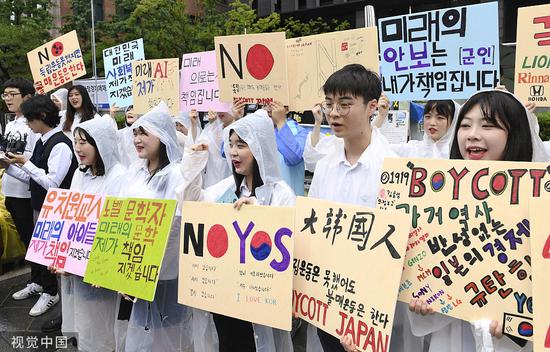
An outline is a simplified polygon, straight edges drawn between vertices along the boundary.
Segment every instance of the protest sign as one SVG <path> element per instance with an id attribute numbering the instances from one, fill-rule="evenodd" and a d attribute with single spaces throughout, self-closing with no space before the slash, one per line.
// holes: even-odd
<path id="1" fill-rule="evenodd" d="M 407 238 L 409 223 L 407 216 L 359 206 L 310 198 L 298 197 L 296 207 L 294 275 L 293 311 L 303 319 L 334 336 L 339 338 L 345 335 L 351 335 L 355 344 L 363 351 L 389 351 L 390 339 Z"/>
<path id="2" fill-rule="evenodd" d="M 495 87 L 499 79 L 499 50 L 498 1 L 482 4 L 422 12 L 380 19 L 378 28 L 381 57 L 381 69 L 383 90 L 390 100 L 460 99 L 466 99 L 479 90 Z"/>
<path id="3" fill-rule="evenodd" d="M 383 124 L 380 128 L 380 132 L 384 135 L 390 144 L 403 144 L 408 142 L 409 132 L 409 112 L 405 110 L 389 110 L 388 115 Z"/>
<path id="4" fill-rule="evenodd" d="M 246 206 L 237 211 L 232 204 L 185 202 L 181 212 L 185 215 L 182 227 L 180 254 L 180 273 L 186 273 L 179 276 L 179 293 L 178 302 L 186 305 L 248 321 L 289 331 L 291 327 L 292 273 L 293 234 L 294 230 L 294 208 L 255 206 Z"/>
<path id="5" fill-rule="evenodd" d="M 287 59 L 290 109 L 298 111 L 311 110 L 314 105 L 324 100 L 323 86 L 329 76 L 346 65 L 355 63 L 360 64 L 377 73 L 379 72 L 379 65 L 376 27 L 372 27 L 327 33 L 290 39 L 286 39 L 286 55 Z"/>
<path id="6" fill-rule="evenodd" d="M 36 89 L 39 94 L 44 94 L 73 80 L 86 74 L 86 70 L 76 31 L 71 31 L 27 53 L 30 68 Z"/>
<path id="7" fill-rule="evenodd" d="M 109 103 L 107 91 L 106 82 L 104 78 L 100 77 L 96 79 L 78 79 L 73 81 L 73 85 L 83 85 L 89 94 L 92 103 L 99 109 L 109 109 Z"/>
<path id="8" fill-rule="evenodd" d="M 139 114 L 144 114 L 157 105 L 162 101 L 166 103 L 170 111 L 173 116 L 179 115 L 179 61 L 176 57 L 172 59 L 164 59 L 136 61 L 132 61 L 132 91 L 134 102 L 134 111 Z"/>
<path id="9" fill-rule="evenodd" d="M 288 105 L 287 66 L 285 52 L 285 32 L 271 33 L 225 36 L 215 37 L 215 47 L 218 72 L 220 95 L 220 100 L 226 102 L 232 102 L 234 98 L 241 99 L 248 103 L 266 105 L 273 101 L 278 101 Z"/>
<path id="10" fill-rule="evenodd" d="M 96 232 L 98 220 L 104 200 L 104 196 L 83 193 L 64 189 L 50 188 L 45 199 L 35 226 L 25 259 L 42 265 L 55 267 L 69 273 L 83 277 Z"/>
<path id="11" fill-rule="evenodd" d="M 492 161 L 436 160 L 421 159 L 385 159 L 377 203 L 380 209 L 391 209 L 408 214 L 411 224 L 399 299 L 408 303 L 412 298 L 425 300 L 435 311 L 468 321 L 486 319 L 502 321 L 504 314 L 520 315 L 530 318 L 532 314 L 530 251 L 529 197 L 538 197 L 549 192 L 550 177 L 547 172 L 548 164 Z"/>
<path id="12" fill-rule="evenodd" d="M 205 112 L 209 110 L 217 112 L 227 112 L 229 109 L 229 103 L 220 102 L 219 97 L 219 93 L 218 74 L 216 64 L 216 56 L 215 51 L 207 51 L 188 54 L 183 54 L 180 87 L 180 111 L 189 111 L 193 109 Z"/>
<path id="13" fill-rule="evenodd" d="M 154 299 L 156 287 L 161 271 L 161 265 L 169 235 L 176 206 L 176 201 L 172 200 L 123 198 L 107 197 L 98 222 L 96 236 L 84 278 L 85 282 L 140 298 L 149 301 Z"/>
<path id="14" fill-rule="evenodd" d="M 133 104 L 132 91 L 132 61 L 141 60 L 145 60 L 143 41 L 141 38 L 112 47 L 103 50 L 103 58 L 106 84 L 108 93 L 109 103 L 110 106 L 116 105 L 119 107 L 126 107 Z"/>
<path id="15" fill-rule="evenodd" d="M 540 107 L 550 107 L 550 4 L 519 8 L 518 10 L 515 69 L 514 90 L 515 94 L 523 101 L 528 102 L 534 102 Z"/>
<path id="16" fill-rule="evenodd" d="M 534 343 L 534 351 L 550 351 L 550 302 L 547 295 L 550 291 L 550 273 L 548 269 L 550 266 L 550 224 L 547 219 L 550 202 L 550 198 L 532 198 L 530 202 L 530 223 L 533 235 L 531 238 L 531 246 L 533 293 L 533 301 L 536 308 L 533 312 L 533 326 L 530 326 L 529 321 L 525 319 L 521 319 L 517 325 L 505 324 L 505 332 L 509 333 L 514 332 L 516 336 L 521 336 L 530 331 L 534 333 L 533 341 Z M 511 331 L 508 331 L 507 326 L 511 326 Z"/>

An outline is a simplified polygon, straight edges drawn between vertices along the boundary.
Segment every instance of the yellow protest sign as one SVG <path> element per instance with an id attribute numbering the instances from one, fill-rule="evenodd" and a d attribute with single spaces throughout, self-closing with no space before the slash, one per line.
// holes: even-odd
<path id="1" fill-rule="evenodd" d="M 144 60 L 132 62 L 132 91 L 134 102 L 134 109 L 136 113 L 144 114 L 157 105 L 160 101 L 164 101 L 170 109 L 172 115 L 175 116 L 179 114 L 179 58 L 172 58 L 170 59 Z"/>
<path id="2" fill-rule="evenodd" d="M 540 107 L 550 107 L 550 4 L 535 6 L 518 8 L 515 70 L 514 89 L 514 93 L 522 100 L 526 102 L 534 102 Z"/>
<path id="3" fill-rule="evenodd" d="M 530 204 L 530 222 L 533 235 L 531 239 L 532 272 L 533 286 L 533 300 L 536 308 L 533 312 L 533 327 L 530 328 L 534 331 L 534 352 L 550 351 L 550 302 L 547 295 L 550 291 L 550 274 L 549 270 L 550 264 L 550 224 L 548 221 L 548 207 L 550 204 L 550 198 L 532 198 Z M 516 325 L 514 330 L 519 331 L 529 328 L 529 324 L 524 320 L 520 325 Z"/>
<path id="4" fill-rule="evenodd" d="M 249 103 L 255 103 L 265 105 L 273 101 L 279 101 L 288 105 L 287 67 L 285 53 L 285 32 L 269 33 L 215 37 L 215 47 L 221 101 L 230 102 L 235 98 L 241 99 Z"/>
<path id="5" fill-rule="evenodd" d="M 209 311 L 264 325 L 286 330 L 291 330 L 292 270 L 292 262 L 294 226 L 294 208 L 255 206 L 245 206 L 238 211 L 234 209 L 232 204 L 221 204 L 202 202 L 185 202 L 182 209 L 183 219 L 180 250 L 179 303 Z"/>
<path id="6" fill-rule="evenodd" d="M 54 89 L 78 78 L 86 74 L 86 70 L 83 59 L 77 36 L 76 31 L 71 31 L 27 53 L 28 61 L 35 85 L 36 89 L 39 94 L 44 94 Z"/>
<path id="7" fill-rule="evenodd" d="M 329 76 L 346 65 L 355 63 L 360 64 L 377 73 L 379 72 L 379 67 L 377 33 L 376 27 L 370 27 L 315 35 L 290 39 L 286 39 L 286 52 L 288 71 L 290 109 L 299 111 L 311 110 L 314 105 L 324 100 L 322 87 Z"/>
<path id="8" fill-rule="evenodd" d="M 546 171 L 549 164 L 489 161 L 439 160 L 394 158 L 385 159 L 378 198 L 378 207 L 408 214 L 411 224 L 399 299 L 407 303 L 413 298 L 425 300 L 435 311 L 468 321 L 486 319 L 502 321 L 505 314 L 530 318 L 532 314 L 530 250 L 529 201 L 531 196 L 538 197 L 549 192 L 548 184 L 550 177 Z"/>
<path id="9" fill-rule="evenodd" d="M 310 198 L 298 197 L 296 207 L 293 307 L 293 311 L 303 319 L 334 336 L 339 338 L 344 335 L 351 335 L 355 344 L 363 351 L 389 351 L 390 340 L 398 289 L 400 281 L 409 225 L 407 216 L 359 206 Z"/>

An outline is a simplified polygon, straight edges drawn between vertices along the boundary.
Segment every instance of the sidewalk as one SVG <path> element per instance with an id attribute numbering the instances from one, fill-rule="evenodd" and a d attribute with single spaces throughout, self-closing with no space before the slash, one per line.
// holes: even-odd
<path id="1" fill-rule="evenodd" d="M 24 287 L 30 278 L 30 270 L 27 266 L 8 272 L 0 277 L 0 352 L 55 351 L 77 351 L 64 337 L 60 337 L 61 333 L 59 332 L 47 334 L 43 334 L 40 330 L 43 323 L 61 314 L 61 304 L 59 303 L 49 311 L 41 316 L 37 317 L 31 317 L 28 313 L 38 298 L 38 296 L 26 300 L 16 301 L 11 298 L 11 294 Z M 64 341 L 68 346 L 64 348 Z"/>

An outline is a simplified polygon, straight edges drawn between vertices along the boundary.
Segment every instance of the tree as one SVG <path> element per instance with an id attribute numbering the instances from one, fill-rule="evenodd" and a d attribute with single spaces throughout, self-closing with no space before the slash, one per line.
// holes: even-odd
<path id="1" fill-rule="evenodd" d="M 103 75 L 102 49 L 139 38 L 143 38 L 145 55 L 147 59 L 180 57 L 185 53 L 209 50 L 214 50 L 214 37 L 218 36 L 251 33 L 285 31 L 288 38 L 345 29 L 349 28 L 349 22 L 333 20 L 328 23 L 319 18 L 304 23 L 292 18 L 282 21 L 279 14 L 275 13 L 263 18 L 258 18 L 250 3 L 237 0 L 229 4 L 229 11 L 220 11 L 220 0 L 196 0 L 201 14 L 194 16 L 186 13 L 184 0 L 116 0 L 117 13 L 107 21 L 96 22 L 96 43 L 98 76 Z M 73 29 L 77 31 L 87 68 L 91 68 L 91 41 L 90 37 L 91 19 L 89 0 L 71 0 L 74 12 L 78 16 L 68 16 L 63 31 L 65 33 Z"/>
<path id="2" fill-rule="evenodd" d="M 26 53 L 47 42 L 50 38 L 49 30 L 53 28 L 53 19 L 49 11 L 52 5 L 51 0 L 29 0 L 25 1 L 17 0 L 5 0 L 0 2 L 0 83 L 14 76 L 21 76 L 32 79 L 28 64 Z"/>

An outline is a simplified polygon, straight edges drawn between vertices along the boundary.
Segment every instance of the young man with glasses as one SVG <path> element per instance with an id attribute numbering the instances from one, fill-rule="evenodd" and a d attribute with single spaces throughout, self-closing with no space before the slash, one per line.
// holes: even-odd
<path id="1" fill-rule="evenodd" d="M 39 139 L 39 135 L 32 132 L 28 126 L 27 121 L 21 110 L 21 104 L 32 96 L 35 92 L 32 82 L 22 78 L 13 78 L 6 81 L 3 85 L 3 90 L 1 96 L 9 111 L 15 114 L 15 119 L 6 125 L 4 137 L 11 140 L 20 140 L 19 145 L 24 146 L 23 154 L 27 157 L 31 157 L 36 141 Z M 2 179 L 2 192 L 5 197 L 5 206 L 10 213 L 13 219 L 20 237 L 27 249 L 33 232 L 33 212 L 31 206 L 31 196 L 28 182 L 23 182 L 4 172 Z M 39 293 L 31 289 L 27 293 L 31 295 Z"/>
<path id="2" fill-rule="evenodd" d="M 335 136 L 342 138 L 343 143 L 335 143 L 334 150 L 323 158 L 317 163 L 308 196 L 310 197 L 360 205 L 375 208 L 376 200 L 384 157 L 398 157 L 392 150 L 389 143 L 377 127 L 371 127 L 370 119 L 376 110 L 381 93 L 381 82 L 377 74 L 358 64 L 350 64 L 332 74 L 327 80 L 323 87 L 325 99 L 321 107 Z M 350 336 L 343 337 L 342 345 L 338 339 L 319 329 L 317 331 L 324 352 L 343 351 L 355 351 L 356 347 L 350 341 Z M 400 343 L 392 340 L 392 350 Z M 404 331 L 403 327 L 398 327 L 397 331 Z"/>

